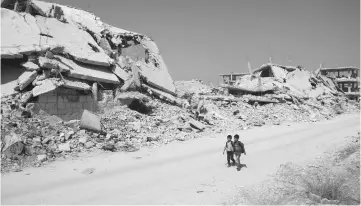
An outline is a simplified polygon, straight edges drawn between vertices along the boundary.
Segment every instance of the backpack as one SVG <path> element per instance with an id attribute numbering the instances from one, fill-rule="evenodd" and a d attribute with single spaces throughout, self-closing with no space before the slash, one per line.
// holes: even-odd
<path id="1" fill-rule="evenodd" d="M 245 152 L 244 145 L 241 141 L 238 141 L 234 143 L 235 148 L 234 146 L 236 152 L 239 152 L 244 153 Z"/>

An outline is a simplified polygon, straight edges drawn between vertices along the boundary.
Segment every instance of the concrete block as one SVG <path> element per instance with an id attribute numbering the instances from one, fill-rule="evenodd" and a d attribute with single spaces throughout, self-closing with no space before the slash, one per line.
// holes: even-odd
<path id="1" fill-rule="evenodd" d="M 87 96 L 87 101 L 89 102 L 90 101 L 94 101 L 94 98 L 90 95 Z"/>
<path id="2" fill-rule="evenodd" d="M 53 81 L 49 79 L 45 79 L 45 80 L 37 82 L 37 86 L 34 87 L 32 91 L 33 95 L 34 96 L 38 96 L 43 94 L 52 95 L 54 91 L 58 87 L 57 85 L 53 83 Z"/>
<path id="3" fill-rule="evenodd" d="M 92 102 L 86 102 L 88 103 L 84 103 L 84 109 L 86 109 L 90 111 L 93 111 L 94 109 L 94 103 Z"/>
<path id="4" fill-rule="evenodd" d="M 78 109 L 82 109 L 83 108 L 83 104 L 79 102 L 80 103 L 76 103 L 76 108 Z"/>
<path id="5" fill-rule="evenodd" d="M 47 102 L 47 96 L 45 95 L 40 95 L 38 98 L 38 102 L 40 103 L 44 103 Z"/>
<path id="6" fill-rule="evenodd" d="M 77 105 L 79 104 L 76 103 L 71 103 L 71 108 L 73 109 L 77 109 Z"/>
<path id="7" fill-rule="evenodd" d="M 66 104 L 62 102 L 58 102 L 58 108 L 61 109 L 66 109 Z"/>
<path id="8" fill-rule="evenodd" d="M 101 130 L 100 118 L 96 115 L 86 110 L 84 110 L 84 111 L 81 118 L 80 127 L 81 128 L 93 131 L 100 132 Z"/>
<path id="9" fill-rule="evenodd" d="M 70 109 L 71 107 L 71 103 L 64 103 L 66 109 Z"/>
<path id="10" fill-rule="evenodd" d="M 65 115 L 69 113 L 69 110 L 65 108 L 58 108 L 57 113 L 59 115 Z"/>
<path id="11" fill-rule="evenodd" d="M 57 96 L 48 96 L 47 98 L 47 102 L 57 102 Z"/>
<path id="12" fill-rule="evenodd" d="M 79 101 L 82 102 L 86 102 L 87 100 L 87 96 L 79 96 Z"/>
<path id="13" fill-rule="evenodd" d="M 79 96 L 73 95 L 68 95 L 67 98 L 69 102 L 79 102 Z"/>
<path id="14" fill-rule="evenodd" d="M 47 109 L 51 109 L 56 108 L 56 103 L 46 103 L 46 107 Z"/>

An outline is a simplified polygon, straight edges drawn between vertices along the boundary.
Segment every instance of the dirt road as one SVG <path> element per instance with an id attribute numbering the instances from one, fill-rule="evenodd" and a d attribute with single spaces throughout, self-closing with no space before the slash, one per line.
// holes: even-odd
<path id="1" fill-rule="evenodd" d="M 221 154 L 225 141 L 225 134 L 175 143 L 159 148 L 145 148 L 133 153 L 115 153 L 98 155 L 90 158 L 80 158 L 76 160 L 66 160 L 53 163 L 41 168 L 30 168 L 18 173 L 13 173 L 2 175 L 2 204 L 143 204 L 214 204 L 227 203 L 229 197 L 233 197 L 237 191 L 237 187 L 247 186 L 261 182 L 276 171 L 279 165 L 290 161 L 299 163 L 322 154 L 326 149 L 337 144 L 344 136 L 356 134 L 360 129 L 360 114 L 345 115 L 332 120 L 322 122 L 275 126 L 268 126 L 239 132 L 242 141 L 246 144 L 247 156 L 241 156 L 241 163 L 248 165 L 239 172 L 234 168 L 226 168 L 226 156 Z M 93 174 L 83 174 L 82 171 L 88 168 L 95 168 Z"/>

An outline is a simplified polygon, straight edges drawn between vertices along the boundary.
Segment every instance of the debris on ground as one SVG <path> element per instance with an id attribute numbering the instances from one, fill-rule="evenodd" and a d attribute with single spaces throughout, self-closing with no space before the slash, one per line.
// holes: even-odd
<path id="1" fill-rule="evenodd" d="M 302 68 L 270 64 L 265 64 L 250 74 L 245 74 L 233 84 L 222 85 L 218 88 L 199 79 L 173 82 L 166 65 L 154 41 L 148 36 L 117 28 L 102 22 L 91 13 L 81 10 L 58 4 L 33 0 L 28 2 L 29 10 L 18 6 L 14 9 L 15 1 L 8 0 L 1 3 L 2 19 L 2 28 L 8 28 L 2 35 L 1 55 L 2 77 L 15 72 L 16 76 L 10 80 L 2 81 L 1 114 L 1 137 L 2 171 L 12 171 L 14 163 L 23 166 L 40 166 L 61 157 L 83 152 L 99 151 L 124 152 L 134 152 L 145 146 L 154 147 L 176 141 L 183 141 L 200 137 L 207 133 L 220 133 L 228 130 L 237 131 L 265 125 L 276 125 L 292 122 L 314 122 L 328 119 L 343 113 L 359 112 L 359 102 L 348 99 L 331 79 L 321 74 L 316 75 Z"/>

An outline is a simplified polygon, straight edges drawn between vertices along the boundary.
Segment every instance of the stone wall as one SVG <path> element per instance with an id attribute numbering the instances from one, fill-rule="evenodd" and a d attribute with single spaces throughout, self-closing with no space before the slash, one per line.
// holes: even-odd
<path id="1" fill-rule="evenodd" d="M 75 119 L 80 119 L 84 109 L 91 111 L 96 111 L 98 107 L 97 103 L 92 96 L 91 93 L 87 93 L 83 91 L 79 91 L 60 87 L 53 91 L 39 96 L 35 103 L 35 111 L 38 112 L 42 110 L 49 114 L 58 116 L 65 121 Z"/>

